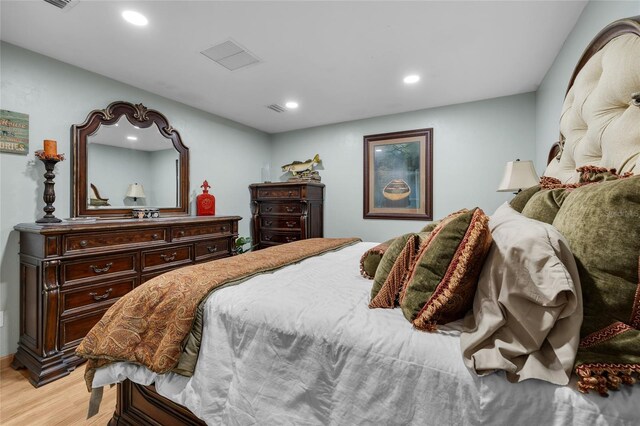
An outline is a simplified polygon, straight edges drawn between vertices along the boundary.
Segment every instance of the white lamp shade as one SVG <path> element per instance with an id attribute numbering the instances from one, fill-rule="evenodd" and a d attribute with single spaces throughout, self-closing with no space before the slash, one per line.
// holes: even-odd
<path id="1" fill-rule="evenodd" d="M 128 185 L 128 191 L 127 189 L 126 197 L 135 198 L 145 198 L 145 195 L 143 185 L 136 183 Z"/>
<path id="2" fill-rule="evenodd" d="M 513 161 L 507 162 L 502 180 L 497 191 L 502 192 L 514 192 L 522 189 L 531 187 L 538 184 L 539 180 L 532 161 L 528 160 L 524 161 Z"/>

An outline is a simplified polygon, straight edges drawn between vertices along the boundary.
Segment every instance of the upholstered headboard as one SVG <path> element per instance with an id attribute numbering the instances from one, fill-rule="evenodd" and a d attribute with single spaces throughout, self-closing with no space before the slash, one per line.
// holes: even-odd
<path id="1" fill-rule="evenodd" d="M 620 173 L 629 171 L 640 175 L 640 16 L 613 22 L 598 34 L 584 52 L 570 81 L 562 110 L 560 122 L 560 139 L 562 147 L 560 155 L 549 163 L 544 175 L 555 177 L 566 183 L 578 182 L 576 168 L 587 165 L 614 168 Z"/>

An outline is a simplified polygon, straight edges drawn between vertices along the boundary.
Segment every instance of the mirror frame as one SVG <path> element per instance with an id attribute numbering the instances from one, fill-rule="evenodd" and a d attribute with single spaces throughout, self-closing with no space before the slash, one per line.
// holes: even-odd
<path id="1" fill-rule="evenodd" d="M 178 132 L 168 122 L 167 118 L 161 113 L 155 110 L 146 108 L 142 103 L 134 104 L 122 101 L 117 101 L 110 104 L 104 110 L 95 110 L 89 113 L 84 123 L 72 126 L 71 131 L 73 159 L 72 196 L 72 207 L 73 217 L 132 218 L 132 208 L 90 209 L 87 204 L 88 196 L 87 167 L 87 138 L 95 133 L 101 125 L 109 125 L 114 124 L 124 115 L 132 125 L 142 128 L 147 128 L 155 124 L 163 137 L 170 139 L 179 156 L 179 171 L 180 183 L 179 188 L 180 194 L 178 207 L 160 208 L 161 216 L 180 216 L 189 214 L 189 149 L 184 145 Z"/>

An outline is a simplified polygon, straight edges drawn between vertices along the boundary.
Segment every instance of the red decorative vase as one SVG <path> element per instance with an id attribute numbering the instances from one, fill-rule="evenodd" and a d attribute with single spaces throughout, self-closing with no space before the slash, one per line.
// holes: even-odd
<path id="1" fill-rule="evenodd" d="M 211 188 L 206 179 L 201 186 L 203 189 L 203 193 L 198 195 L 196 198 L 197 214 L 199 216 L 215 215 L 215 197 L 211 194 L 209 194 L 208 189 Z"/>

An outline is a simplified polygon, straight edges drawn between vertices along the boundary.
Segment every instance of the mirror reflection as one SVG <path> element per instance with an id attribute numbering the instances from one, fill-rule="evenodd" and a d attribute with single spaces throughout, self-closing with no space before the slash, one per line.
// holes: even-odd
<path id="1" fill-rule="evenodd" d="M 179 154 L 173 147 L 172 140 L 163 136 L 155 124 L 147 128 L 139 128 L 131 124 L 124 115 L 116 123 L 109 125 L 101 124 L 93 134 L 87 137 L 87 209 L 114 209 L 126 207 L 149 207 L 166 208 L 179 206 L 179 173 L 180 169 Z"/>

